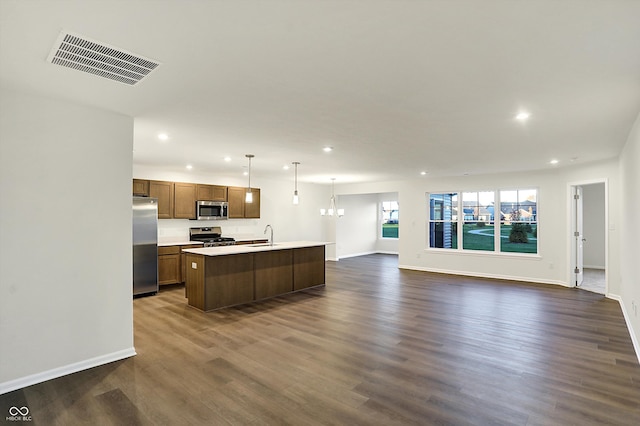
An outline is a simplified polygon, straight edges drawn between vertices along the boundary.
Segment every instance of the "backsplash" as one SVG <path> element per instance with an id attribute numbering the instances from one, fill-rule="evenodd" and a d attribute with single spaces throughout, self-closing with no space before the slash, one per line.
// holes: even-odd
<path id="1" fill-rule="evenodd" d="M 260 237 L 263 233 L 264 226 L 260 226 L 260 220 L 256 219 L 241 219 L 200 221 L 181 219 L 160 219 L 158 222 L 158 235 L 159 239 L 184 239 L 186 242 L 189 238 L 189 228 L 194 227 L 220 226 L 222 230 L 222 235 L 236 238 L 247 237 Z"/>

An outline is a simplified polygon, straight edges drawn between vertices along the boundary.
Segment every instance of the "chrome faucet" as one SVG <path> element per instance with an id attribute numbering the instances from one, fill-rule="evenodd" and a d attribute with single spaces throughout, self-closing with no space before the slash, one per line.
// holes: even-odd
<path id="1" fill-rule="evenodd" d="M 273 246 L 273 229 L 271 225 L 269 224 L 265 226 L 264 234 L 268 233 L 267 232 L 267 229 L 270 229 L 270 240 L 269 242 L 270 246 Z"/>

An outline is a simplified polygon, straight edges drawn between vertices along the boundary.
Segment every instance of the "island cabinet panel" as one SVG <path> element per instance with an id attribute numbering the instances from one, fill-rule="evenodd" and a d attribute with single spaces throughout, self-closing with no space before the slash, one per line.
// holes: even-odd
<path id="1" fill-rule="evenodd" d="M 204 311 L 205 310 L 205 256 L 187 253 L 185 258 L 188 266 L 186 269 L 186 292 L 188 296 L 188 303 L 192 306 Z"/>
<path id="2" fill-rule="evenodd" d="M 222 308 L 243 304 L 287 294 L 292 292 L 325 285 L 325 245 L 310 245 L 305 242 L 284 243 L 271 247 L 267 246 L 255 247 L 217 247 L 189 250 L 186 254 L 186 291 L 189 305 L 206 312 Z M 196 258 L 197 264 L 193 263 Z"/>
<path id="3" fill-rule="evenodd" d="M 233 255 L 213 257 L 207 257 L 205 264 L 205 311 L 250 302 L 254 300 L 254 260 L 253 256 L 241 255 Z"/>
<path id="4" fill-rule="evenodd" d="M 295 249 L 293 253 L 293 279 L 294 277 L 293 287 L 294 291 L 325 284 L 325 246 L 310 247 Z"/>
<path id="5" fill-rule="evenodd" d="M 275 296 L 293 291 L 293 250 L 279 250 L 254 253 L 255 281 L 255 299 L 258 300 Z"/>

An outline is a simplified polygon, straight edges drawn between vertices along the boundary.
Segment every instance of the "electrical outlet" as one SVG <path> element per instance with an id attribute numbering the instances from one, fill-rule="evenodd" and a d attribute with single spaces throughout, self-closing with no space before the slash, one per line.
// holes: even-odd
<path id="1" fill-rule="evenodd" d="M 193 270 L 194 269 L 197 269 L 197 264 L 196 262 L 192 262 L 191 266 Z"/>

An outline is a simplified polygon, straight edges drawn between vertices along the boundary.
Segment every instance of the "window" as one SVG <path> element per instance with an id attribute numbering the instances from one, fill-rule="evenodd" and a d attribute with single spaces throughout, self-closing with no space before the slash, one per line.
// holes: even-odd
<path id="1" fill-rule="evenodd" d="M 494 224 L 493 218 L 495 198 L 493 190 L 485 192 L 463 192 L 462 196 L 464 217 L 462 239 L 463 243 L 462 248 L 466 250 L 476 250 L 495 251 Z"/>
<path id="2" fill-rule="evenodd" d="M 508 190 L 500 192 L 500 210 L 501 214 L 500 223 L 500 251 L 505 252 L 532 253 L 537 253 L 537 190 Z"/>
<path id="3" fill-rule="evenodd" d="M 399 219 L 398 215 L 399 211 L 399 206 L 397 201 L 381 201 L 382 217 L 382 227 L 381 232 L 382 238 L 398 238 Z"/>
<path id="4" fill-rule="evenodd" d="M 429 199 L 429 209 L 430 213 L 429 228 L 429 243 L 431 248 L 438 248 L 457 249 L 457 232 L 458 210 L 458 193 L 441 193 L 439 194 L 430 194 Z"/>
<path id="5" fill-rule="evenodd" d="M 494 191 L 433 193 L 429 194 L 429 218 L 428 247 L 437 248 L 505 253 L 514 253 L 537 254 L 538 250 L 537 238 L 538 216 L 537 189 L 517 189 Z"/>

